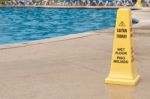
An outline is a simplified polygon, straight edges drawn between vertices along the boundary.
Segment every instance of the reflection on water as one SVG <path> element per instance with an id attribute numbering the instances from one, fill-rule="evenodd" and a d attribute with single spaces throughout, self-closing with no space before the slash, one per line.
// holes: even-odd
<path id="1" fill-rule="evenodd" d="M 134 97 L 135 93 L 135 87 L 129 86 L 125 86 L 111 85 L 107 85 L 106 88 L 108 91 L 110 98 L 111 99 L 135 99 L 135 95 Z"/>

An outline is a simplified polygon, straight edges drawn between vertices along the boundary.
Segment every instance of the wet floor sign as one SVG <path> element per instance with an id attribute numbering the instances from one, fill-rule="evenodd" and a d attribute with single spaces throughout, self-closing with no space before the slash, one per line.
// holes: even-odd
<path id="1" fill-rule="evenodd" d="M 105 80 L 105 83 L 113 84 L 126 85 L 136 85 L 139 80 L 140 77 L 137 72 L 136 68 L 134 64 L 134 56 L 132 42 L 132 25 L 131 10 L 127 8 L 120 8 L 117 12 L 116 26 L 115 28 L 114 41 L 112 57 L 111 63 L 111 67 L 109 75 Z"/>
<path id="2" fill-rule="evenodd" d="M 138 7 L 142 7 L 142 0 L 137 0 L 136 5 Z"/>

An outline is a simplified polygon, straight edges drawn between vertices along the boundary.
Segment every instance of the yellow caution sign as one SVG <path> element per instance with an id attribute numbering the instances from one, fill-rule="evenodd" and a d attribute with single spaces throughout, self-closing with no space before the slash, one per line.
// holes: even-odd
<path id="1" fill-rule="evenodd" d="M 132 25 L 131 10 L 126 8 L 121 8 L 117 11 L 116 28 L 115 26 L 114 43 L 112 57 L 110 73 L 108 77 L 105 79 L 105 83 L 115 84 L 126 85 L 136 85 L 140 77 L 137 73 L 136 67 L 134 65 L 134 56 L 132 42 Z"/>
<path id="2" fill-rule="evenodd" d="M 142 0 L 137 0 L 136 5 L 138 7 L 142 7 Z"/>

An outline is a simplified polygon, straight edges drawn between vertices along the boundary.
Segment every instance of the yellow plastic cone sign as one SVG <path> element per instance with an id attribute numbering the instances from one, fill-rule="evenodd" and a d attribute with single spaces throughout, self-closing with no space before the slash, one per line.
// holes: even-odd
<path id="1" fill-rule="evenodd" d="M 126 8 L 122 8 L 117 11 L 116 28 L 115 26 L 114 42 L 113 51 L 112 55 L 111 68 L 109 75 L 105 80 L 105 83 L 115 84 L 126 85 L 136 85 L 140 77 L 137 73 L 136 67 L 134 65 L 134 56 L 132 42 L 132 25 L 131 10 Z"/>
<path id="2" fill-rule="evenodd" d="M 137 0 L 136 5 L 138 7 L 142 7 L 142 0 Z"/>

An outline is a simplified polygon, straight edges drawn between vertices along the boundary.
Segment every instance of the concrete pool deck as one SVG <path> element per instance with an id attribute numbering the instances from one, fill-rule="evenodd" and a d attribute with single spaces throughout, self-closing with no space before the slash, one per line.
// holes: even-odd
<path id="1" fill-rule="evenodd" d="M 112 48 L 113 34 L 113 29 L 111 29 L 80 34 L 67 36 L 63 37 L 59 37 L 55 39 L 51 39 L 33 42 L 29 43 L 0 46 L 0 99 L 149 99 L 150 97 L 150 74 L 149 70 L 150 58 L 149 59 L 150 53 L 150 19 L 149 21 L 150 13 L 150 8 L 143 8 L 140 10 L 135 10 L 132 15 L 140 21 L 136 26 L 135 24 L 133 29 L 134 33 L 135 62 L 141 76 L 141 80 L 138 85 L 133 87 L 113 85 L 108 85 L 104 84 L 104 80 L 107 76 L 109 72 L 110 66 Z"/>

